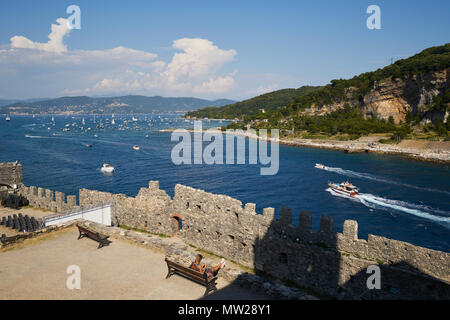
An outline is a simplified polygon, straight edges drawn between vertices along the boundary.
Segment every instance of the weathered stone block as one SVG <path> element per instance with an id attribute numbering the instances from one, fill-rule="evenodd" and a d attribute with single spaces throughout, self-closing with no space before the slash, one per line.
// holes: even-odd
<path id="1" fill-rule="evenodd" d="M 299 222 L 299 230 L 302 232 L 310 232 L 312 229 L 312 216 L 311 212 L 307 211 L 300 211 Z"/>
<path id="2" fill-rule="evenodd" d="M 284 206 L 281 208 L 280 217 L 280 223 L 287 225 L 292 223 L 292 210 L 290 207 Z"/>
<path id="3" fill-rule="evenodd" d="M 55 192 L 55 200 L 59 207 L 60 206 L 65 202 L 65 194 L 61 192 Z"/>
<path id="4" fill-rule="evenodd" d="M 274 212 L 275 212 L 274 208 L 270 207 L 266 208 L 264 208 L 263 211 L 263 216 L 269 220 L 272 221 L 274 218 Z"/>
<path id="5" fill-rule="evenodd" d="M 71 208 L 76 206 L 76 196 L 74 195 L 68 195 L 67 198 L 67 205 Z"/>
<path id="6" fill-rule="evenodd" d="M 325 214 L 324 213 L 321 217 L 320 224 L 320 231 L 328 233 L 332 233 L 334 230 L 334 224 L 333 219 L 332 217 Z"/>
<path id="7" fill-rule="evenodd" d="M 245 212 L 251 214 L 256 214 L 256 204 L 252 203 L 247 203 L 245 206 Z"/>
<path id="8" fill-rule="evenodd" d="M 159 188 L 159 181 L 150 181 L 149 184 L 149 188 L 154 190 L 158 190 Z"/>
<path id="9" fill-rule="evenodd" d="M 344 236 L 353 240 L 357 240 L 358 238 L 358 225 L 357 221 L 353 220 L 345 220 L 343 227 L 343 234 Z"/>

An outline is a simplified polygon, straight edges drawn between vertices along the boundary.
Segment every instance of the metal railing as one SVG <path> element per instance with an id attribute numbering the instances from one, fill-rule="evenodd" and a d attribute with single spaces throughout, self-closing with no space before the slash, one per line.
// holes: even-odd
<path id="1" fill-rule="evenodd" d="M 69 218 L 73 216 L 85 213 L 89 211 L 97 210 L 100 209 L 104 209 L 112 206 L 112 205 L 116 203 L 112 201 L 111 202 L 107 202 L 90 206 L 82 206 L 69 209 L 62 213 L 53 214 L 46 216 L 42 218 L 42 221 L 44 225 L 49 222 L 50 222 L 63 218 Z"/>

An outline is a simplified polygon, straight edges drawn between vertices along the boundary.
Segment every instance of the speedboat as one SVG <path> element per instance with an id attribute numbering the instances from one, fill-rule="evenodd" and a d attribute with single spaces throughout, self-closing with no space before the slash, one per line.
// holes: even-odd
<path id="1" fill-rule="evenodd" d="M 103 164 L 103 167 L 101 169 L 102 172 L 106 173 L 110 173 L 114 172 L 115 169 L 112 165 L 108 164 Z"/>
<path id="2" fill-rule="evenodd" d="M 325 169 L 325 166 L 322 164 L 316 163 L 315 166 L 316 167 L 314 168 Z"/>
<path id="3" fill-rule="evenodd" d="M 328 185 L 331 189 L 333 191 L 339 194 L 348 196 L 353 197 L 354 197 L 359 193 L 359 189 L 355 186 L 353 185 L 349 182 L 343 182 L 339 184 L 329 182 Z"/>
<path id="4" fill-rule="evenodd" d="M 136 145 L 132 147 L 134 148 L 133 149 L 137 151 L 140 150 L 140 147 Z"/>

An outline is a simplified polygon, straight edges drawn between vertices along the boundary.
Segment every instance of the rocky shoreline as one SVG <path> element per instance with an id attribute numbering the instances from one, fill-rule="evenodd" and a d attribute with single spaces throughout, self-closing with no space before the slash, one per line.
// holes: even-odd
<path id="1" fill-rule="evenodd" d="M 299 138 L 289 139 L 277 139 L 268 137 L 263 140 L 277 142 L 285 145 L 303 147 L 320 148 L 341 151 L 348 153 L 359 153 L 368 152 L 383 154 L 390 154 L 402 156 L 421 161 L 426 161 L 446 164 L 450 164 L 450 142 L 442 142 L 446 148 L 440 149 L 429 149 L 409 147 L 405 147 L 400 144 L 396 145 L 390 144 L 370 143 L 356 140 L 352 141 L 340 141 L 321 139 L 303 139 Z M 263 139 L 256 135 L 244 132 L 224 132 L 218 129 L 214 130 L 209 129 L 209 132 L 214 132 L 228 134 L 239 135 L 254 139 Z M 158 130 L 155 132 L 172 132 L 177 129 L 165 129 L 163 130 Z M 415 142 L 414 140 L 410 140 L 410 142 Z M 189 131 L 194 132 L 191 128 Z"/>

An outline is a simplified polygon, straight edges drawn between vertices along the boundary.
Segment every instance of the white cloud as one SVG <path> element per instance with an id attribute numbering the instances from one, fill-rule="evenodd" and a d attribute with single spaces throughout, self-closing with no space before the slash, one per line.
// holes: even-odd
<path id="1" fill-rule="evenodd" d="M 22 36 L 15 36 L 11 38 L 10 46 L 0 52 L 0 94 L 11 96 L 54 96 L 65 94 L 111 95 L 124 93 L 137 94 L 152 94 L 178 96 L 198 93 L 211 96 L 227 92 L 234 87 L 236 71 L 230 74 L 219 74 L 224 65 L 233 61 L 237 53 L 235 50 L 223 50 L 207 39 L 193 38 L 184 38 L 173 41 L 172 48 L 177 51 L 168 63 L 161 61 L 155 53 L 132 49 L 121 46 L 104 50 L 68 50 L 63 39 L 71 30 L 68 26 L 67 19 L 60 18 L 52 25 L 48 42 L 44 43 L 35 42 Z M 29 91 L 24 94 L 24 89 Z"/>
<path id="2" fill-rule="evenodd" d="M 70 31 L 68 20 L 63 18 L 59 18 L 55 21 L 59 24 L 51 24 L 51 32 L 48 37 L 49 41 L 45 43 L 34 42 L 22 36 L 15 36 L 11 38 L 11 47 L 15 48 L 36 49 L 49 52 L 60 53 L 67 52 L 67 47 L 64 45 L 63 40 L 64 36 L 68 34 Z"/>
<path id="3" fill-rule="evenodd" d="M 210 78 L 209 81 L 204 82 L 199 85 L 198 85 L 193 88 L 193 92 L 200 93 L 209 93 L 207 92 L 216 93 L 223 93 L 234 87 L 235 82 L 233 77 L 234 73 L 230 75 L 224 76 L 222 77 L 220 76 L 216 78 Z"/>
<path id="4" fill-rule="evenodd" d="M 261 95 L 267 93 L 272 92 L 278 89 L 279 88 L 277 84 L 270 84 L 268 85 L 259 85 L 258 88 L 249 90 L 248 93 L 250 95 L 254 96 Z"/>

